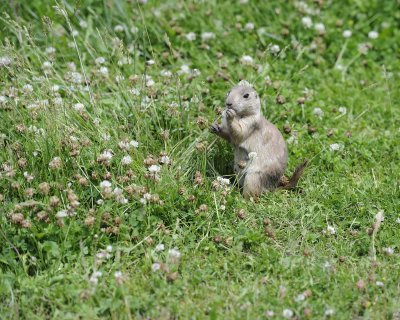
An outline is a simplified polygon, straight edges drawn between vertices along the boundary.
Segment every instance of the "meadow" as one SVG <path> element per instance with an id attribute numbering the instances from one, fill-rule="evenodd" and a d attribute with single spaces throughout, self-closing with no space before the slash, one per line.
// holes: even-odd
<path id="1" fill-rule="evenodd" d="M 400 63 L 400 1 L 328 1 L 258 1 L 106 0 L 64 1 L 19 0 L 0 3 L 0 171 L 0 319 L 400 319 L 400 146 Z M 263 114 L 283 132 L 289 151 L 288 177 L 304 158 L 311 159 L 297 190 L 268 192 L 257 201 L 245 201 L 234 181 L 232 147 L 208 131 L 211 124 L 220 116 L 228 90 L 242 79 L 249 81 L 261 96 Z"/>

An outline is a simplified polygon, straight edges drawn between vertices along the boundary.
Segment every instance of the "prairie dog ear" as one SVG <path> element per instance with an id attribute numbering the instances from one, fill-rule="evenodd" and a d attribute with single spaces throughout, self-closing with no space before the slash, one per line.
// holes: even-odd
<path id="1" fill-rule="evenodd" d="M 236 85 L 238 86 L 242 86 L 246 87 L 253 88 L 251 84 L 247 81 L 246 80 L 242 80 Z"/>

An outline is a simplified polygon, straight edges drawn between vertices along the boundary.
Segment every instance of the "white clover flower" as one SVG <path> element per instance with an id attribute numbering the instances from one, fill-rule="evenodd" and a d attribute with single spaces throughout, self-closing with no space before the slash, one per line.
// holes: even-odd
<path id="1" fill-rule="evenodd" d="M 164 250 L 165 248 L 164 244 L 161 243 L 157 245 L 155 249 L 156 252 L 159 252 Z"/>
<path id="2" fill-rule="evenodd" d="M 124 165 L 128 165 L 132 163 L 132 159 L 131 156 L 127 155 L 129 156 L 124 156 L 121 161 L 121 164 Z"/>
<path id="3" fill-rule="evenodd" d="M 107 180 L 103 180 L 100 184 L 100 187 L 101 189 L 110 188 L 112 184 L 111 183 L 111 182 Z"/>
<path id="4" fill-rule="evenodd" d="M 54 85 L 51 87 L 51 91 L 54 92 L 58 92 L 60 90 L 60 86 L 58 85 Z"/>
<path id="5" fill-rule="evenodd" d="M 68 216 L 68 214 L 67 210 L 61 210 L 57 212 L 55 216 L 58 219 L 60 219 Z"/>
<path id="6" fill-rule="evenodd" d="M 369 45 L 366 43 L 360 43 L 358 46 L 358 51 L 360 54 L 364 54 L 364 55 L 368 53 L 369 49 Z"/>
<path id="7" fill-rule="evenodd" d="M 105 250 L 101 250 L 100 252 L 96 254 L 96 258 L 100 260 L 107 259 L 111 258 L 111 254 Z"/>
<path id="8" fill-rule="evenodd" d="M 333 151 L 338 151 L 342 149 L 343 149 L 343 145 L 338 143 L 335 143 L 330 145 L 330 150 Z"/>
<path id="9" fill-rule="evenodd" d="M 314 107 L 313 114 L 313 115 L 318 116 L 316 117 L 322 118 L 324 114 L 323 110 L 321 108 L 317 107 L 315 109 Z"/>
<path id="10" fill-rule="evenodd" d="M 146 86 L 149 87 L 153 86 L 155 83 L 156 82 L 152 79 L 148 79 L 146 82 Z"/>
<path id="11" fill-rule="evenodd" d="M 115 78 L 116 83 L 120 83 L 126 78 L 122 75 L 117 75 Z"/>
<path id="12" fill-rule="evenodd" d="M 30 84 L 25 84 L 22 88 L 25 93 L 29 93 L 33 92 L 33 86 Z"/>
<path id="13" fill-rule="evenodd" d="M 139 30 L 136 26 L 132 26 L 130 30 L 130 31 L 132 34 L 136 34 Z"/>
<path id="14" fill-rule="evenodd" d="M 111 160 L 113 156 L 113 153 L 109 150 L 105 150 L 100 156 L 105 160 Z"/>
<path id="15" fill-rule="evenodd" d="M 390 28 L 390 24 L 391 26 L 390 22 L 386 21 L 384 21 L 381 23 L 381 27 L 384 29 L 386 29 Z"/>
<path id="16" fill-rule="evenodd" d="M 117 197 L 116 198 L 117 202 L 121 204 L 126 204 L 128 203 L 128 199 L 127 199 L 123 196 L 119 196 Z"/>
<path id="17" fill-rule="evenodd" d="M 276 54 L 279 53 L 280 49 L 279 45 L 274 44 L 276 45 L 271 46 L 270 50 L 272 54 Z"/>
<path id="18" fill-rule="evenodd" d="M 63 99 L 61 97 L 57 97 L 53 99 L 53 103 L 56 105 L 61 105 L 63 103 Z"/>
<path id="19" fill-rule="evenodd" d="M 42 65 L 42 68 L 45 69 L 51 69 L 52 65 L 53 64 L 49 61 L 45 61 Z"/>
<path id="20" fill-rule="evenodd" d="M 287 319 L 288 319 L 292 318 L 294 314 L 292 310 L 288 309 L 284 309 L 282 313 L 282 316 Z"/>
<path id="21" fill-rule="evenodd" d="M 181 256 L 181 255 L 180 251 L 176 248 L 172 248 L 174 249 L 170 249 L 168 252 L 169 257 L 174 260 L 178 260 Z"/>
<path id="22" fill-rule="evenodd" d="M 105 63 L 106 61 L 104 57 L 99 57 L 95 59 L 95 63 L 100 65 Z"/>
<path id="23" fill-rule="evenodd" d="M 115 189 L 114 187 L 113 194 L 116 196 L 121 196 L 123 194 L 123 190 L 120 188 L 116 187 Z"/>
<path id="24" fill-rule="evenodd" d="M 333 226 L 328 225 L 327 230 L 328 233 L 332 235 L 336 234 L 336 232 Z"/>
<path id="25" fill-rule="evenodd" d="M 274 311 L 270 310 L 267 310 L 265 313 L 266 316 L 269 317 L 273 317 L 275 315 Z"/>
<path id="26" fill-rule="evenodd" d="M 160 172 L 161 169 L 160 166 L 156 165 L 151 165 L 148 169 L 149 172 L 152 173 L 156 173 Z"/>
<path id="27" fill-rule="evenodd" d="M 99 70 L 99 71 L 102 75 L 107 76 L 108 74 L 108 68 L 106 67 L 101 67 Z"/>
<path id="28" fill-rule="evenodd" d="M 10 57 L 6 56 L 2 56 L 1 58 L 0 56 L 0 67 L 2 67 L 10 65 L 12 63 L 12 59 Z"/>
<path id="29" fill-rule="evenodd" d="M 70 77 L 71 75 L 71 81 L 74 83 L 79 84 L 83 82 L 83 78 L 82 74 L 81 74 L 78 72 L 71 72 Z"/>
<path id="30" fill-rule="evenodd" d="M 339 107 L 338 111 L 340 111 L 338 112 L 344 115 L 347 113 L 347 108 L 345 107 Z"/>
<path id="31" fill-rule="evenodd" d="M 56 51 L 57 50 L 53 47 L 49 47 L 45 49 L 45 53 L 49 55 L 54 54 Z"/>
<path id="32" fill-rule="evenodd" d="M 184 66 L 183 64 L 178 72 L 178 74 L 189 74 L 190 72 L 190 67 L 188 65 L 184 64 Z"/>
<path id="33" fill-rule="evenodd" d="M 46 99 L 42 100 L 39 101 L 39 106 L 44 107 L 48 106 L 49 105 L 49 101 Z"/>
<path id="34" fill-rule="evenodd" d="M 189 41 L 195 41 L 196 39 L 196 33 L 192 32 L 189 32 L 189 33 L 185 35 L 185 38 Z"/>
<path id="35" fill-rule="evenodd" d="M 111 136 L 107 133 L 103 133 L 101 136 L 104 141 L 109 141 L 111 138 Z"/>
<path id="36" fill-rule="evenodd" d="M 133 88 L 131 89 L 130 90 L 130 91 L 132 94 L 137 96 L 140 95 L 140 91 L 138 89 L 134 88 Z"/>
<path id="37" fill-rule="evenodd" d="M 129 57 L 124 56 L 123 58 L 122 56 L 122 58 L 118 60 L 117 64 L 120 66 L 126 65 L 130 65 L 132 63 L 132 59 Z"/>
<path id="38" fill-rule="evenodd" d="M 298 140 L 296 136 L 292 135 L 287 139 L 287 143 L 290 144 L 297 144 L 298 142 Z"/>
<path id="39" fill-rule="evenodd" d="M 195 68 L 195 69 L 192 70 L 191 74 L 193 77 L 197 77 L 201 75 L 201 74 L 200 70 L 199 70 Z"/>
<path id="40" fill-rule="evenodd" d="M 298 294 L 294 300 L 296 301 L 294 302 L 299 302 L 304 301 L 306 297 L 305 294 L 301 293 L 299 294 Z"/>
<path id="41" fill-rule="evenodd" d="M 117 284 L 122 284 L 124 279 L 123 280 L 123 275 L 121 271 L 116 271 L 114 274 L 115 282 L 116 280 Z"/>
<path id="42" fill-rule="evenodd" d="M 131 140 L 129 143 L 132 147 L 137 148 L 138 148 L 139 144 L 139 142 L 135 140 Z"/>
<path id="43" fill-rule="evenodd" d="M 384 253 L 388 255 L 392 255 L 394 253 L 394 249 L 390 247 L 386 247 L 382 249 Z"/>
<path id="44" fill-rule="evenodd" d="M 114 27 L 114 31 L 116 32 L 120 32 L 124 31 L 124 27 L 121 25 L 117 25 Z"/>
<path id="45" fill-rule="evenodd" d="M 343 35 L 344 38 L 350 38 L 352 35 L 352 31 L 350 30 L 344 30 L 342 35 Z"/>
<path id="46" fill-rule="evenodd" d="M 121 271 L 117 271 L 114 273 L 114 277 L 117 278 L 121 278 L 122 276 L 122 272 Z"/>
<path id="47" fill-rule="evenodd" d="M 379 35 L 378 32 L 374 31 L 370 31 L 368 34 L 368 37 L 371 39 L 377 39 Z"/>
<path id="48" fill-rule="evenodd" d="M 39 104 L 35 103 L 33 103 L 28 105 L 25 107 L 29 110 L 37 109 L 39 106 Z"/>
<path id="49" fill-rule="evenodd" d="M 107 251 L 111 253 L 113 249 L 112 245 L 108 245 L 106 248 L 106 252 Z"/>
<path id="50" fill-rule="evenodd" d="M 85 106 L 81 103 L 76 103 L 78 104 L 74 104 L 74 106 L 73 106 L 76 111 L 81 112 L 84 110 Z"/>
<path id="51" fill-rule="evenodd" d="M 35 126 L 31 125 L 28 127 L 28 131 L 31 132 L 32 132 L 36 135 L 38 135 L 45 136 L 46 134 L 45 130 L 42 128 L 38 128 Z M 35 156 L 35 151 L 36 153 L 36 155 L 38 154 L 35 150 L 34 155 Z"/>
<path id="52" fill-rule="evenodd" d="M 156 62 L 152 59 L 149 60 L 148 61 L 147 59 L 146 64 L 150 66 L 150 65 L 154 65 L 155 63 Z"/>
<path id="53" fill-rule="evenodd" d="M 76 71 L 76 64 L 73 62 L 68 62 L 67 65 L 68 70 L 71 71 Z"/>
<path id="54" fill-rule="evenodd" d="M 167 165 L 171 163 L 169 162 L 171 162 L 169 157 L 165 155 L 166 156 L 162 156 L 159 160 L 159 163 L 163 165 Z"/>
<path id="55" fill-rule="evenodd" d="M 248 55 L 245 55 L 240 58 L 240 62 L 245 65 L 252 65 L 254 61 L 252 57 Z"/>
<path id="56" fill-rule="evenodd" d="M 220 175 L 218 178 L 217 176 L 217 181 L 222 185 L 228 186 L 229 184 L 230 186 L 230 180 L 222 177 Z"/>
<path id="57" fill-rule="evenodd" d="M 247 31 L 251 31 L 254 30 L 255 26 L 254 23 L 250 22 L 246 23 L 245 27 L 244 27 Z"/>
<path id="58" fill-rule="evenodd" d="M 303 25 L 307 28 L 311 28 L 313 23 L 312 24 L 312 19 L 310 17 L 306 16 L 307 17 L 303 17 L 301 21 Z"/>
<path id="59" fill-rule="evenodd" d="M 152 197 L 153 196 L 149 193 L 145 193 L 143 196 L 143 199 L 148 200 L 150 200 Z"/>
<path id="60" fill-rule="evenodd" d="M 155 9 L 154 8 L 153 13 L 155 17 L 160 17 L 162 13 L 159 9 Z"/>
<path id="61" fill-rule="evenodd" d="M 24 172 L 23 175 L 28 182 L 29 182 L 33 181 L 34 177 L 34 176 L 29 174 L 28 172 Z"/>
<path id="62" fill-rule="evenodd" d="M 259 35 L 264 35 L 266 33 L 266 29 L 263 27 L 262 27 L 258 29 L 257 32 Z"/>
<path id="63" fill-rule="evenodd" d="M 61 168 L 62 164 L 62 161 L 60 157 L 54 157 L 49 163 L 49 168 L 52 169 L 57 169 Z"/>
<path id="64" fill-rule="evenodd" d="M 385 286 L 384 285 L 384 283 L 380 281 L 376 281 L 376 286 L 381 287 Z"/>
<path id="65" fill-rule="evenodd" d="M 330 308 L 328 308 L 326 309 L 324 315 L 325 313 L 325 316 L 329 317 L 333 315 L 334 314 L 334 310 Z"/>
<path id="66" fill-rule="evenodd" d="M 162 70 L 160 73 L 161 76 L 166 77 L 168 78 L 172 76 L 172 72 L 168 70 Z"/>
<path id="67" fill-rule="evenodd" d="M 321 35 L 325 33 L 325 27 L 323 23 L 316 23 L 315 25 L 315 29 L 320 35 L 321 33 Z"/>
<path id="68" fill-rule="evenodd" d="M 212 39 L 215 39 L 215 34 L 212 32 L 203 32 L 201 35 L 202 41 L 206 42 Z"/>
<path id="69" fill-rule="evenodd" d="M 95 202 L 99 205 L 101 205 L 105 202 L 104 201 L 103 199 L 99 199 Z"/>
<path id="70" fill-rule="evenodd" d="M 89 280 L 93 285 L 97 285 L 98 283 L 98 278 L 102 276 L 102 272 L 98 271 L 95 272 L 94 271 Z"/>
<path id="71" fill-rule="evenodd" d="M 153 263 L 151 267 L 153 273 L 154 272 L 155 272 L 161 269 L 161 264 L 159 263 Z"/>

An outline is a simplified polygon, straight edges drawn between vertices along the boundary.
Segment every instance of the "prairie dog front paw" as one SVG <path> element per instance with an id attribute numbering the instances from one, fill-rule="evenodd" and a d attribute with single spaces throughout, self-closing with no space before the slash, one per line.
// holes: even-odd
<path id="1" fill-rule="evenodd" d="M 215 123 L 213 124 L 212 124 L 209 130 L 211 131 L 209 132 L 216 134 L 220 132 L 221 130 L 220 126 L 218 125 L 220 124 Z"/>
<path id="2" fill-rule="evenodd" d="M 236 116 L 236 112 L 232 109 L 227 109 L 226 111 L 226 115 L 227 119 L 231 120 Z"/>

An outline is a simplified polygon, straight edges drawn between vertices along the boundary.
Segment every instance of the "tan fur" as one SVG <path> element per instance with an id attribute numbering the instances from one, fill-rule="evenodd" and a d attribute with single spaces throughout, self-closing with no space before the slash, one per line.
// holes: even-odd
<path id="1" fill-rule="evenodd" d="M 214 123 L 209 130 L 227 141 L 234 147 L 234 169 L 238 177 L 239 184 L 243 189 L 243 194 L 245 198 L 256 198 L 265 190 L 272 190 L 278 187 L 287 165 L 288 157 L 287 149 L 285 141 L 279 130 L 262 115 L 260 100 L 255 90 L 246 82 L 241 82 L 228 93 L 226 100 L 226 108 L 223 113 L 221 125 Z M 302 169 L 296 180 L 291 179 L 292 182 L 291 187 L 296 184 L 302 172 Z"/>

